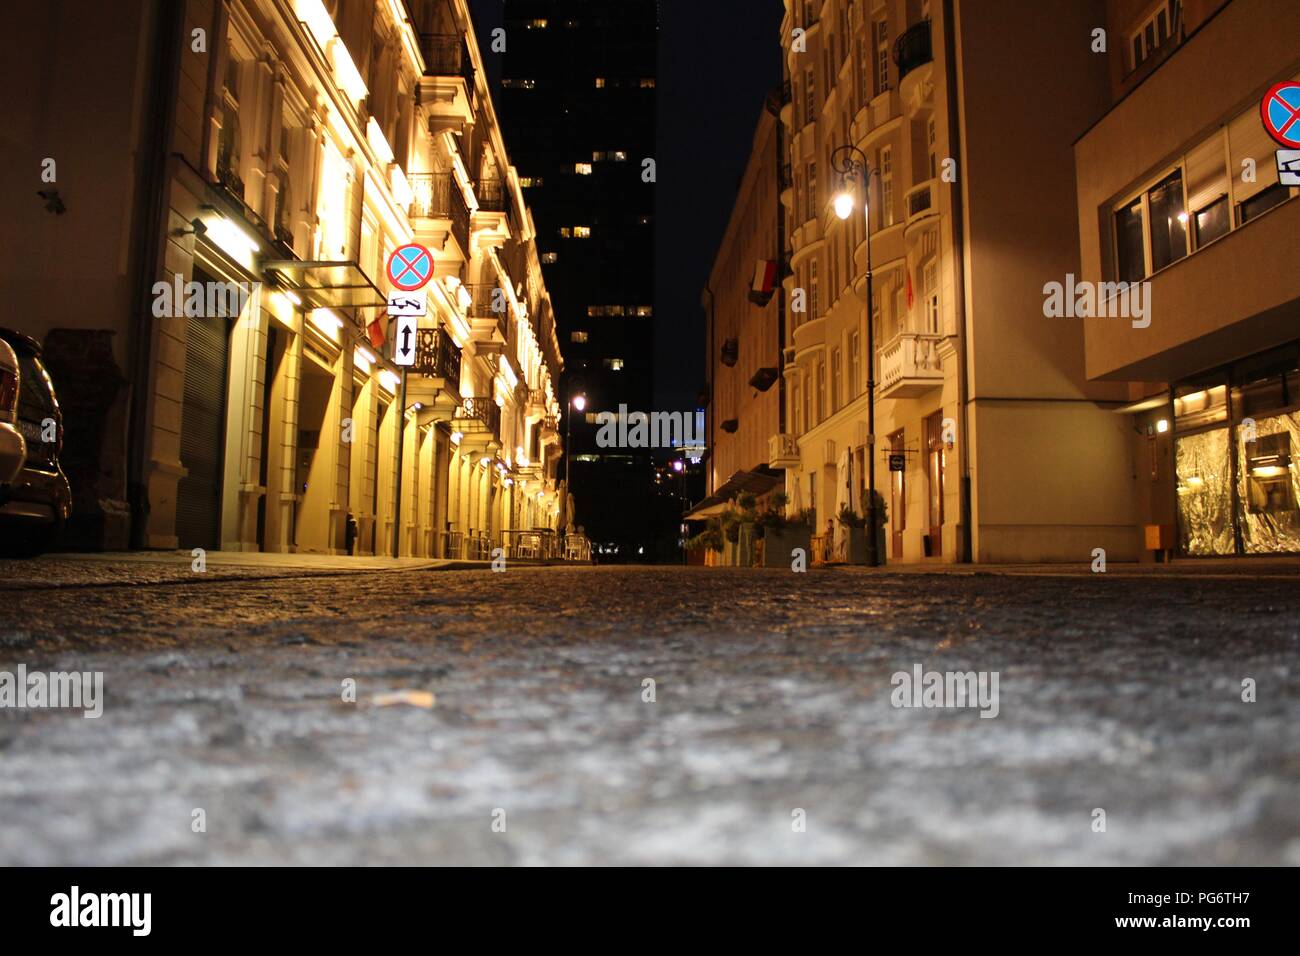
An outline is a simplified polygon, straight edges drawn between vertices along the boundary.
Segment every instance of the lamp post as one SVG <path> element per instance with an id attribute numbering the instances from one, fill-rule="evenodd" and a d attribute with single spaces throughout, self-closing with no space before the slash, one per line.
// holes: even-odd
<path id="1" fill-rule="evenodd" d="M 868 566 L 875 567 L 879 565 L 877 537 L 875 474 L 875 354 L 872 310 L 874 301 L 872 268 L 869 187 L 871 172 L 866 156 L 857 146 L 845 145 L 835 149 L 831 156 L 831 167 L 842 176 L 842 188 L 833 201 L 835 213 L 842 220 L 848 220 L 854 209 L 859 191 L 862 202 L 866 250 L 866 322 L 868 415 L 867 460 L 868 476 L 867 487 Z"/>
<path id="2" fill-rule="evenodd" d="M 573 489 L 569 462 L 570 456 L 570 446 L 571 424 L 572 415 L 575 410 L 580 413 L 585 409 L 586 403 L 585 393 L 574 396 L 569 398 L 569 407 L 566 414 L 566 430 L 564 452 L 564 464 L 566 488 L 566 495 L 572 495 Z M 572 514 L 568 518 L 572 522 Z"/>

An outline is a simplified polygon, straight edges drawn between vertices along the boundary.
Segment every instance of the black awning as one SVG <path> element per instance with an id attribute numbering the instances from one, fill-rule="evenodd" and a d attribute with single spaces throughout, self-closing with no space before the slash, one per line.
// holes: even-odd
<path id="1" fill-rule="evenodd" d="M 783 471 L 774 470 L 765 465 L 759 465 L 753 470 L 736 472 L 711 495 L 690 509 L 684 517 L 689 520 L 699 520 L 717 513 L 734 497 L 742 493 L 751 493 L 757 496 L 765 495 L 784 482 L 785 476 Z"/>
<path id="2" fill-rule="evenodd" d="M 312 307 L 324 308 L 387 307 L 387 299 L 358 266 L 355 261 L 304 261 L 292 259 L 263 262 L 263 268 L 269 274 L 274 274 L 275 280 L 282 287 L 290 289 L 310 300 Z"/>

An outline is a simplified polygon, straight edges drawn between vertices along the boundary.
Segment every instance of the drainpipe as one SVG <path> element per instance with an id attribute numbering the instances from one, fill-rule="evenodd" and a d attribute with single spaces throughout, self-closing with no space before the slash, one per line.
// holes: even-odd
<path id="1" fill-rule="evenodd" d="M 131 381 L 127 459 L 127 492 L 130 510 L 129 548 L 144 548 L 149 502 L 143 478 L 148 445 L 146 428 L 153 363 L 153 321 L 152 290 L 165 238 L 167 209 L 164 196 L 167 177 L 170 118 L 174 115 L 185 4 L 159 3 L 153 5 L 156 30 L 149 37 L 155 52 L 145 88 L 148 99 L 141 145 L 143 158 L 140 181 L 141 213 L 132 229 L 133 244 L 142 251 L 136 262 L 133 314 L 128 323 L 129 376 Z"/>
<path id="2" fill-rule="evenodd" d="M 706 466 L 706 475 L 708 479 L 708 494 L 713 494 L 715 487 L 712 465 L 712 451 L 716 444 L 713 433 L 715 418 L 714 410 L 716 397 L 714 393 L 714 358 L 716 354 L 716 320 L 715 297 L 710 285 L 706 284 L 703 292 L 708 298 L 707 316 L 708 334 L 708 351 L 706 359 L 706 380 L 708 391 L 705 412 L 709 439 L 704 461 L 709 462 Z"/>
<path id="3" fill-rule="evenodd" d="M 948 108 L 948 131 L 949 151 L 958 171 L 956 181 L 951 184 L 951 215 L 954 258 L 960 270 L 954 285 L 958 339 L 958 396 L 960 427 L 960 519 L 963 530 L 960 561 L 964 563 L 973 562 L 973 539 L 970 464 L 969 394 L 965 286 L 966 263 L 964 249 L 963 174 L 960 152 L 961 121 L 958 94 L 958 82 L 955 53 L 956 41 L 954 0 L 943 0 L 943 33 L 945 45 L 945 66 Z"/>

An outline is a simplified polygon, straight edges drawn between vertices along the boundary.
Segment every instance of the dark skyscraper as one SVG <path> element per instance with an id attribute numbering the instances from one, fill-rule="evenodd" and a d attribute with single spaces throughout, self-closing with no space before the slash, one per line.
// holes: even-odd
<path id="1" fill-rule="evenodd" d="M 651 0 L 507 0 L 476 24 L 485 60 L 499 62 L 499 118 L 537 227 L 537 246 L 556 313 L 565 366 L 561 400 L 572 419 L 569 458 L 577 518 L 596 545 L 617 546 L 613 560 L 651 559 L 654 533 L 650 500 L 653 474 L 650 450 L 596 446 L 596 415 L 603 411 L 651 412 L 653 397 L 654 311 L 654 170 L 657 3 Z M 493 27 L 504 27 L 505 51 L 493 51 Z M 577 412 L 570 402 L 577 395 L 585 395 L 585 411 Z"/>

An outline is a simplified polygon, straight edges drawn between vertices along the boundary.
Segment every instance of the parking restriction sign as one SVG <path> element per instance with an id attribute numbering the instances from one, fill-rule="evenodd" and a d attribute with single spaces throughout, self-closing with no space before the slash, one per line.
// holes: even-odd
<path id="1" fill-rule="evenodd" d="M 386 268 L 388 279 L 397 289 L 408 292 L 420 289 L 429 281 L 433 274 L 433 260 L 430 251 L 420 243 L 408 243 L 396 249 L 389 257 Z"/>
<path id="2" fill-rule="evenodd" d="M 1260 109 L 1261 119 L 1266 130 L 1275 141 L 1284 147 L 1291 149 L 1300 148 L 1300 82 L 1285 81 L 1276 84 L 1267 92 L 1261 102 Z"/>

